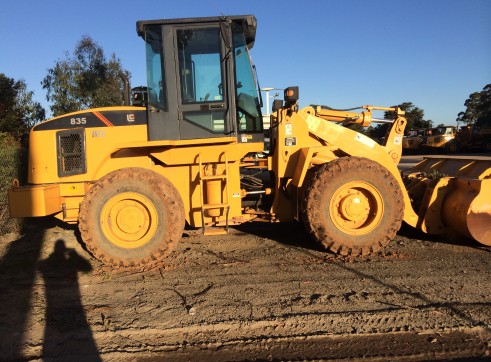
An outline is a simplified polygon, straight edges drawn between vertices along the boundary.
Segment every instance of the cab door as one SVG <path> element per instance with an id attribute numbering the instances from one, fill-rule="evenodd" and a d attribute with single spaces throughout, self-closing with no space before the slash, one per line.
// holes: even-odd
<path id="1" fill-rule="evenodd" d="M 208 138 L 230 136 L 235 134 L 230 119 L 227 79 L 227 67 L 228 57 L 224 52 L 224 47 L 219 24 L 203 24 L 190 27 L 178 26 L 174 28 L 174 34 L 176 54 L 176 70 L 178 98 L 178 110 L 180 139 Z"/>

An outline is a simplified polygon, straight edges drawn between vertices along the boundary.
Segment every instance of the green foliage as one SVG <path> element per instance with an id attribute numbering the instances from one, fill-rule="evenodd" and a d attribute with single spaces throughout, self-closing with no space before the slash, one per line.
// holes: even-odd
<path id="1" fill-rule="evenodd" d="M 27 153 L 25 147 L 22 147 L 21 143 L 9 134 L 0 132 L 0 235 L 17 230 L 21 227 L 21 220 L 17 219 L 9 219 L 7 190 L 11 188 L 13 179 L 16 178 L 22 182 L 26 182 L 27 160 Z"/>
<path id="2" fill-rule="evenodd" d="M 345 127 L 357 132 L 362 133 L 366 132 L 365 131 L 365 129 L 362 125 L 358 124 L 346 124 Z"/>
<path id="3" fill-rule="evenodd" d="M 398 107 L 405 111 L 405 116 L 407 120 L 406 130 L 417 128 L 431 128 L 433 122 L 430 120 L 424 120 L 424 111 L 418 107 L 417 107 L 411 102 L 405 102 L 393 107 Z M 371 126 L 366 129 L 364 133 L 373 139 L 380 141 L 386 134 L 389 129 L 390 125 L 388 124 L 379 124 L 375 126 Z M 383 114 L 385 119 L 394 120 L 397 116 L 396 112 L 391 111 L 387 111 Z"/>
<path id="4" fill-rule="evenodd" d="M 468 124 L 475 124 L 478 120 L 491 119 L 491 83 L 485 86 L 481 92 L 475 92 L 469 95 L 469 97 L 464 104 L 466 108 L 465 112 L 460 112 L 456 120 L 458 122 L 462 122 Z"/>
<path id="5" fill-rule="evenodd" d="M 431 120 L 424 120 L 424 111 L 418 107 L 417 107 L 411 102 L 404 102 L 396 106 L 391 107 L 398 107 L 404 111 L 405 111 L 405 116 L 408 122 L 405 129 L 426 128 L 432 128 L 433 125 Z M 396 119 L 396 113 L 388 111 L 383 115 L 387 119 Z"/>
<path id="6" fill-rule="evenodd" d="M 27 86 L 24 80 L 20 80 L 16 81 L 12 78 L 7 77 L 4 73 L 0 73 L 0 132 L 7 132 L 13 134 L 20 135 L 25 133 L 34 125 L 45 118 L 45 110 L 39 103 L 33 100 L 33 92 L 27 90 Z"/>
<path id="7" fill-rule="evenodd" d="M 448 177 L 448 175 L 437 170 L 434 169 L 427 173 L 426 172 L 426 177 L 429 179 L 434 180 L 438 180 L 445 177 Z"/>
<path id="8" fill-rule="evenodd" d="M 107 60 L 101 47 L 88 36 L 84 36 L 76 45 L 73 55 L 67 53 L 64 60 L 58 60 L 52 68 L 48 69 L 48 73 L 42 82 L 43 88 L 47 90 L 47 100 L 52 102 L 51 109 L 55 116 L 79 110 L 97 107 L 122 105 L 124 100 L 123 94 L 124 84 L 119 74 L 123 73 L 130 79 L 130 73 L 122 68 L 120 61 L 114 54 Z"/>
<path id="9" fill-rule="evenodd" d="M 0 165 L 1 163 L 0 172 L 0 183 L 3 192 L 5 187 L 10 187 L 11 183 L 14 178 L 18 179 L 23 183 L 27 182 L 27 146 L 20 141 L 9 134 L 0 132 Z"/>
<path id="10" fill-rule="evenodd" d="M 2 190 L 7 187 L 11 184 L 13 178 L 18 177 L 18 171 L 20 167 L 20 156 L 21 147 L 18 141 L 8 134 L 4 133 L 0 133 L 0 158 L 2 161 L 2 171 L 0 174 L 0 183 Z"/>

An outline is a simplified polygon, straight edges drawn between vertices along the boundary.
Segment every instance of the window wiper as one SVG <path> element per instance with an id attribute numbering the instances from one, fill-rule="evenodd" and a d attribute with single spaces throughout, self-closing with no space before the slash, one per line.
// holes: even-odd
<path id="1" fill-rule="evenodd" d="M 255 65 L 252 65 L 252 70 L 253 68 L 254 75 L 256 79 L 256 84 L 258 89 L 257 89 L 259 97 L 259 107 L 262 108 L 263 106 L 263 101 L 262 97 L 261 90 L 257 73 Z"/>
<path id="2" fill-rule="evenodd" d="M 221 16 L 220 18 L 219 16 L 220 22 L 220 30 L 221 36 L 225 44 L 226 51 L 224 56 L 221 62 L 227 61 L 232 51 L 232 43 L 230 35 L 230 24 L 232 23 L 231 19 L 225 16 Z"/>

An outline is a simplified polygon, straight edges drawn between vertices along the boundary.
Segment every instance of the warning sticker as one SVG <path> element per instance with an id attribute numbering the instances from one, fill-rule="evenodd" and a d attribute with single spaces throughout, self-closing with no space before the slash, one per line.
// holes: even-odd
<path id="1" fill-rule="evenodd" d="M 285 146 L 295 146 L 296 144 L 296 137 L 287 137 L 289 138 L 285 138 Z"/>
<path id="2" fill-rule="evenodd" d="M 287 124 L 289 123 L 285 124 L 285 134 L 288 136 L 292 135 L 292 124 Z"/>
<path id="3" fill-rule="evenodd" d="M 364 135 L 358 133 L 355 137 L 355 141 L 356 140 L 367 146 L 371 148 L 374 148 L 376 144 L 376 142 L 370 138 Z"/>
<path id="4" fill-rule="evenodd" d="M 306 121 L 308 125 L 309 130 L 315 132 L 319 126 L 321 119 L 318 118 L 311 115 L 308 115 Z"/>

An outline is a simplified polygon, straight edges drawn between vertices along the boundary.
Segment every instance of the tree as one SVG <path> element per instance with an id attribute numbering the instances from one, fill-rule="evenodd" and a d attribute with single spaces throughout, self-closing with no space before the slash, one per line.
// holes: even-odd
<path id="1" fill-rule="evenodd" d="M 411 102 L 404 102 L 394 107 L 398 107 L 405 112 L 405 117 L 407 121 L 406 129 L 421 128 L 430 128 L 433 126 L 433 122 L 430 120 L 424 120 L 424 111 L 418 107 L 417 107 Z M 383 116 L 387 119 L 396 119 L 396 113 L 392 111 L 386 111 Z"/>
<path id="2" fill-rule="evenodd" d="M 107 60 L 101 47 L 88 36 L 84 36 L 76 45 L 73 55 L 67 53 L 64 60 L 58 60 L 52 68 L 48 69 L 48 73 L 42 82 L 43 88 L 47 90 L 47 100 L 52 102 L 51 109 L 54 116 L 83 109 L 108 106 L 122 105 L 124 100 L 124 83 L 119 74 L 124 73 L 130 79 L 130 73 L 122 68 L 121 62 L 114 54 Z"/>
<path id="3" fill-rule="evenodd" d="M 404 102 L 396 106 L 392 106 L 393 108 L 398 107 L 405 111 L 405 116 L 407 120 L 406 130 L 417 128 L 431 128 L 434 123 L 430 120 L 424 120 L 424 111 L 418 107 L 417 107 L 411 102 Z M 389 124 L 383 123 L 385 124 L 379 124 L 374 127 L 369 127 L 366 131 L 368 135 L 374 139 L 379 140 L 385 136 L 389 128 Z M 395 120 L 397 116 L 396 112 L 392 111 L 386 111 L 384 114 L 384 119 Z"/>
<path id="4" fill-rule="evenodd" d="M 475 92 L 469 95 L 468 99 L 464 103 L 466 110 L 458 114 L 456 121 L 461 122 L 468 124 L 473 124 L 480 120 L 487 119 L 491 118 L 491 84 L 487 84 L 481 92 Z"/>
<path id="5" fill-rule="evenodd" d="M 46 114 L 45 110 L 39 102 L 33 100 L 34 92 L 28 91 L 26 83 L 22 79 L 19 83 L 19 87 L 17 95 L 17 103 L 18 113 L 21 118 L 21 124 L 25 126 L 28 129 L 32 128 L 33 126 L 46 118 Z"/>
<path id="6" fill-rule="evenodd" d="M 18 87 L 14 79 L 9 78 L 2 73 L 0 75 L 0 130 L 3 132 L 10 132 L 11 128 L 16 124 L 14 111 L 16 102 L 17 89 Z"/>
<path id="7" fill-rule="evenodd" d="M 28 90 L 24 80 L 15 80 L 6 76 L 6 75 L 0 72 L 0 132 L 4 132 L 19 135 L 27 132 L 34 125 L 45 118 L 45 111 L 41 104 L 33 99 L 34 93 Z"/>

